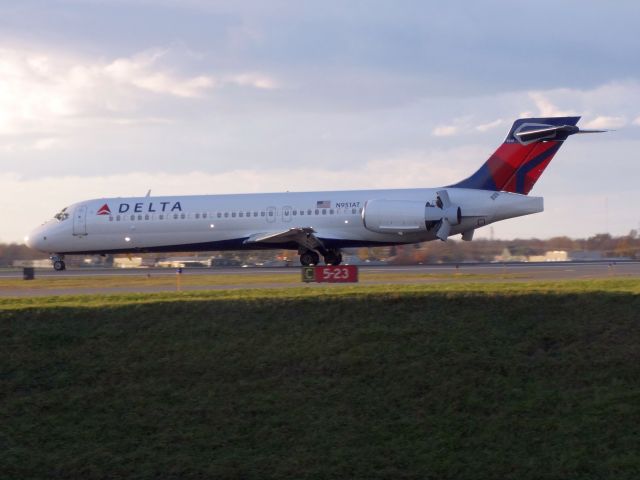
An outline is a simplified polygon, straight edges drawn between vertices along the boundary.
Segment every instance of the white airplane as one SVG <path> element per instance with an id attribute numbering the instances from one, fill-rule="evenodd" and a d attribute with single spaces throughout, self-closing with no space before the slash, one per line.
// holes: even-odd
<path id="1" fill-rule="evenodd" d="M 445 241 L 450 235 L 462 234 L 462 240 L 471 240 L 476 229 L 498 221 L 543 211 L 543 198 L 526 196 L 569 134 L 595 132 L 582 130 L 576 126 L 580 117 L 556 117 L 552 118 L 526 118 L 516 120 L 503 144 L 473 175 L 457 183 L 440 188 L 217 195 L 111 198 L 86 200 L 64 208 L 51 219 L 30 233 L 25 241 L 30 247 L 50 253 L 55 270 L 65 270 L 64 256 L 70 254 L 90 254 L 258 249 L 291 249 L 299 251 L 301 265 L 318 265 L 321 255 L 326 264 L 336 265 L 342 262 L 341 249 L 351 247 L 384 246 L 415 243 L 439 239 Z"/>

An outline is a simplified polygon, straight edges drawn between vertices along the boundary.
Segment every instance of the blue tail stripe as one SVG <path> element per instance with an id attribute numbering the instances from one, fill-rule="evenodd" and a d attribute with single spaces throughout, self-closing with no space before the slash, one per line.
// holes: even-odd
<path id="1" fill-rule="evenodd" d="M 487 190 L 498 190 L 487 164 L 486 162 L 482 167 L 469 177 L 455 184 L 447 186 L 450 187 L 463 188 Z"/>

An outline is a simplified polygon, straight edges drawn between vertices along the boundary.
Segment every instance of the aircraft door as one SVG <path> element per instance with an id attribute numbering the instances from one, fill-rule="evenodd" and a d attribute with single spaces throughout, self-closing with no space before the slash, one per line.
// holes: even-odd
<path id="1" fill-rule="evenodd" d="M 74 212 L 73 223 L 73 235 L 87 235 L 86 224 L 86 214 L 87 208 L 85 204 L 76 208 Z"/>
<path id="2" fill-rule="evenodd" d="M 289 222 L 291 221 L 292 207 L 288 206 L 284 206 L 282 209 L 282 218 L 284 222 Z"/>
<path id="3" fill-rule="evenodd" d="M 276 222 L 276 215 L 277 211 L 276 207 L 267 207 L 266 211 L 267 213 L 267 222 L 272 223 Z"/>

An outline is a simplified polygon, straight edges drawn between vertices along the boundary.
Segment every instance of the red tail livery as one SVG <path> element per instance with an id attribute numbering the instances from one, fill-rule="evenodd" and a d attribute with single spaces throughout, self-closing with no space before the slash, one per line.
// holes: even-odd
<path id="1" fill-rule="evenodd" d="M 552 118 L 523 118 L 515 121 L 505 141 L 485 163 L 473 175 L 450 187 L 503 191 L 524 194 L 529 193 L 567 137 L 572 134 L 585 132 L 576 126 L 581 117 L 554 117 Z"/>

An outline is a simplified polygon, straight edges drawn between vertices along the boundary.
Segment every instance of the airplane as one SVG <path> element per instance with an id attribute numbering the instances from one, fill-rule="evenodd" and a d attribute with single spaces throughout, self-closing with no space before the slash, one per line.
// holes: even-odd
<path id="1" fill-rule="evenodd" d="M 342 248 L 411 244 L 439 239 L 445 242 L 450 236 L 460 234 L 465 241 L 472 240 L 475 230 L 495 222 L 543 211 L 543 198 L 527 195 L 566 139 L 573 134 L 597 132 L 601 130 L 582 130 L 577 126 L 580 116 L 565 117 L 521 118 L 514 122 L 505 140 L 481 167 L 469 177 L 451 185 L 435 188 L 212 195 L 162 196 L 104 198 L 82 201 L 64 208 L 51 219 L 31 232 L 25 240 L 29 247 L 50 253 L 55 271 L 65 270 L 65 254 L 114 254 L 261 249 L 297 249 L 303 266 L 320 264 L 320 255 L 328 266 L 342 263 Z"/>

